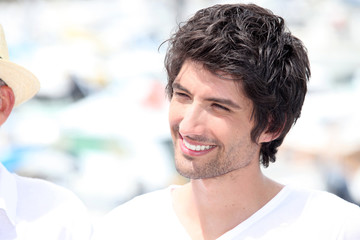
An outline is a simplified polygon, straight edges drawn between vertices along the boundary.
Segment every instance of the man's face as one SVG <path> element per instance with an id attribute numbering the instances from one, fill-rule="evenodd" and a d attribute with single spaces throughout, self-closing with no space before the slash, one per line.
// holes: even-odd
<path id="1" fill-rule="evenodd" d="M 191 179 L 200 179 L 217 177 L 245 167 L 253 163 L 258 164 L 260 147 L 259 145 L 251 141 L 250 134 L 254 122 L 251 120 L 252 106 L 252 102 L 243 94 L 239 84 L 231 80 L 226 80 L 215 75 L 204 69 L 200 64 L 190 61 L 186 61 L 173 84 L 173 96 L 170 103 L 169 120 L 175 153 L 175 162 L 178 172 L 182 175 Z"/>

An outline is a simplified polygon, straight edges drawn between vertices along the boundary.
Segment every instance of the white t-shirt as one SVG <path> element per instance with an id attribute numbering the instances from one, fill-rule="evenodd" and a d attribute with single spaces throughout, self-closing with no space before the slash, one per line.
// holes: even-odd
<path id="1" fill-rule="evenodd" d="M 270 201 L 263 207 L 250 217 L 231 230 L 222 235 L 218 240 L 253 240 L 258 239 L 265 240 L 298 240 L 360 240 L 360 208 L 353 204 L 349 203 L 334 195 L 326 192 L 301 189 L 290 186 L 286 186 Z M 176 186 L 171 187 L 140 196 L 114 209 L 102 219 L 95 228 L 95 239 L 130 239 L 185 240 L 190 238 L 176 216 L 172 206 L 171 190 Z"/>
<path id="2" fill-rule="evenodd" d="M 54 184 L 43 180 L 24 177 L 9 173 L 4 166 L 0 162 L 0 240 L 86 240 L 91 238 L 92 228 L 86 208 L 82 203 L 72 192 Z"/>

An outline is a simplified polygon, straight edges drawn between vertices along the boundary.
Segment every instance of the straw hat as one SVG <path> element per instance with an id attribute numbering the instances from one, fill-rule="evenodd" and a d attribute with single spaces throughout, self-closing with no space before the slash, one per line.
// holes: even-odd
<path id="1" fill-rule="evenodd" d="M 11 88 L 14 93 L 15 97 L 15 102 L 14 106 L 17 106 L 33 97 L 39 90 L 40 86 L 38 79 L 29 71 L 19 65 L 16 64 L 9 61 L 9 57 L 8 50 L 3 29 L 0 24 L 0 78 Z"/>

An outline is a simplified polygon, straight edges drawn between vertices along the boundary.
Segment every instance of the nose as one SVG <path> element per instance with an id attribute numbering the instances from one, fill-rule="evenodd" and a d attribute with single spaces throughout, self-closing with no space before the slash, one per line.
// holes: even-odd
<path id="1" fill-rule="evenodd" d="M 182 136 L 200 136 L 204 134 L 205 127 L 206 121 L 206 112 L 199 106 L 194 105 L 190 105 L 185 108 L 183 112 L 183 117 L 179 125 L 179 131 Z"/>

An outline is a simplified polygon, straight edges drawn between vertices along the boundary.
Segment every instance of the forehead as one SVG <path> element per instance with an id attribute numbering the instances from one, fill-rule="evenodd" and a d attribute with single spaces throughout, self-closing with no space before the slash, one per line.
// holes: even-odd
<path id="1" fill-rule="evenodd" d="M 241 80 L 234 80 L 230 75 L 219 72 L 218 74 L 214 74 L 206 69 L 202 64 L 193 61 L 189 61 L 185 61 L 179 73 L 174 82 L 174 83 L 179 84 L 184 87 L 192 93 L 197 94 L 203 94 L 207 97 L 225 97 L 237 102 L 247 103 L 248 104 L 252 102 L 245 96 Z"/>

